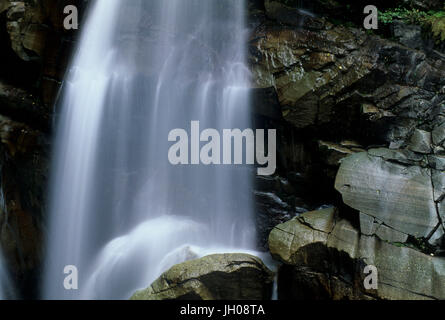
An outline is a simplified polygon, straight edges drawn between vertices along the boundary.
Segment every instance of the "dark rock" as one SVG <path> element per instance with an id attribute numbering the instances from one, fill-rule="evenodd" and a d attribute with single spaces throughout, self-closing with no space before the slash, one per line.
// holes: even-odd
<path id="1" fill-rule="evenodd" d="M 428 160 L 431 167 L 437 170 L 445 171 L 445 156 L 428 156 Z"/>
<path id="2" fill-rule="evenodd" d="M 431 133 L 423 130 L 416 129 L 412 135 L 409 147 L 410 150 L 420 153 L 427 153 L 425 154 L 431 153 L 432 149 L 431 148 Z"/>
<path id="3" fill-rule="evenodd" d="M 394 28 L 394 34 L 396 38 L 398 38 L 399 42 L 406 46 L 410 48 L 416 49 L 420 49 L 423 47 L 422 30 L 421 25 L 409 25 L 399 20 L 393 22 Z"/>

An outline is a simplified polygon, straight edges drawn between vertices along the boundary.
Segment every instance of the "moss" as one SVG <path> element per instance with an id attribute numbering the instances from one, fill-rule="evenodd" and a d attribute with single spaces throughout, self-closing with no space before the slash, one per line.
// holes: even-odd
<path id="1" fill-rule="evenodd" d="M 425 26 L 429 29 L 437 43 L 438 44 L 441 42 L 445 41 L 445 15 L 443 16 L 434 16 L 427 19 L 425 23 Z"/>
<path id="2" fill-rule="evenodd" d="M 422 26 L 423 30 L 426 35 L 431 35 L 435 39 L 437 44 L 445 41 L 445 10 L 436 11 L 432 10 L 428 11 L 424 11 L 416 9 L 399 7 L 397 8 L 393 8 L 379 13 L 379 21 L 384 24 L 392 24 L 396 20 L 400 20 L 408 24 L 413 24 Z"/>

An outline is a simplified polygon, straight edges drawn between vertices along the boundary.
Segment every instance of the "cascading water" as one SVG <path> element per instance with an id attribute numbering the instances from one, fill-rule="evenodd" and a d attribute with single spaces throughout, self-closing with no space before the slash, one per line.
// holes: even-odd
<path id="1" fill-rule="evenodd" d="M 245 64 L 246 40 L 244 0 L 96 0 L 93 4 L 75 57 L 64 85 L 55 151 L 50 208 L 51 213 L 43 291 L 43 297 L 51 299 L 126 299 L 137 289 L 146 287 L 162 272 L 172 265 L 190 258 L 213 252 L 248 250 L 254 248 L 255 236 L 251 199 L 251 169 L 245 166 L 191 165 L 173 166 L 168 160 L 168 151 L 173 142 L 168 141 L 169 131 L 180 127 L 190 132 L 191 121 L 199 121 L 200 129 L 246 128 L 251 126 L 248 90 L 249 74 Z M 68 265 L 76 266 L 79 273 L 79 290 L 65 290 L 63 269 Z M 189 157 L 195 155 L 192 146 Z"/>
<path id="2" fill-rule="evenodd" d="M 16 299 L 15 292 L 11 280 L 10 281 L 11 276 L 7 270 L 2 253 L 1 252 L 1 246 L 0 248 L 0 300 L 12 299 Z"/>
<path id="3" fill-rule="evenodd" d="M 3 255 L 2 247 L 0 243 L 0 300 L 12 299 L 16 298 L 14 288 L 12 284 L 11 277 L 6 267 Z M 2 188 L 0 186 L 0 215 L 4 215 L 4 217 L 0 217 L 0 221 L 4 221 L 2 223 L 6 224 L 7 228 L 7 222 L 8 218 L 7 215 L 8 213 L 5 201 L 4 193 Z"/>
<path id="4" fill-rule="evenodd" d="M 2 254 L 0 252 L 0 300 L 2 300 L 6 299 L 6 286 L 5 282 L 8 278 L 8 276 L 5 271 Z"/>
<path id="5" fill-rule="evenodd" d="M 4 263 L 3 262 L 3 258 L 1 252 L 0 253 L 0 300 L 2 300 L 6 299 L 6 286 L 5 281 L 7 281 L 8 277 L 8 276 L 5 271 Z"/>

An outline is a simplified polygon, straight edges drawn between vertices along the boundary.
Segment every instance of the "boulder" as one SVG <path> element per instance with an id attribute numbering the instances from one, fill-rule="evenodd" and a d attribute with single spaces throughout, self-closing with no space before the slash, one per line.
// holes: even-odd
<path id="1" fill-rule="evenodd" d="M 434 144 L 438 145 L 442 143 L 445 139 L 445 123 L 439 125 L 433 130 L 432 135 L 432 139 Z"/>
<path id="2" fill-rule="evenodd" d="M 431 133 L 423 130 L 416 129 L 413 134 L 410 142 L 409 149 L 415 152 L 422 153 L 426 154 L 431 153 Z"/>
<path id="3" fill-rule="evenodd" d="M 336 208 L 330 208 L 324 210 L 305 213 L 298 217 L 277 226 L 272 230 L 269 236 L 269 250 L 274 258 L 287 264 L 294 265 L 304 260 L 304 257 L 298 254 L 298 249 L 303 246 L 315 243 L 326 243 L 328 234 L 333 230 L 336 217 Z"/>
<path id="4" fill-rule="evenodd" d="M 362 213 L 360 213 L 360 230 L 362 234 L 371 236 L 376 235 L 381 239 L 389 242 L 393 242 L 402 243 L 406 242 L 408 238 L 408 234 L 403 233 L 387 226 L 381 221 L 375 218 Z"/>
<path id="5" fill-rule="evenodd" d="M 435 228 L 439 222 L 434 199 L 430 170 L 416 166 L 406 166 L 384 160 L 380 157 L 372 156 L 365 152 L 354 154 L 344 159 L 336 176 L 335 188 L 342 194 L 344 203 L 357 210 L 381 221 L 387 226 L 403 233 L 419 237 L 427 237 Z"/>
<path id="6" fill-rule="evenodd" d="M 263 263 L 260 259 L 251 255 L 237 253 L 235 254 L 217 254 L 204 257 L 200 259 L 192 260 L 176 265 L 164 273 L 147 289 L 136 292 L 131 298 L 133 300 L 174 300 L 178 299 L 197 300 L 266 300 L 270 299 L 272 294 L 273 274 Z"/>
<path id="7" fill-rule="evenodd" d="M 445 299 L 445 294 L 445 261 L 445 257 L 433 257 L 404 246 L 391 244 L 385 241 L 380 240 L 378 236 L 368 236 L 361 234 L 359 230 L 346 220 L 340 218 L 335 210 L 308 212 L 300 217 L 278 226 L 272 231 L 269 240 L 271 252 L 275 258 L 284 263 L 278 274 L 278 290 L 279 298 L 336 299 Z M 366 275 L 363 270 L 368 264 L 377 267 L 377 289 L 365 289 L 364 282 Z"/>
<path id="8" fill-rule="evenodd" d="M 394 36 L 404 45 L 410 48 L 417 49 L 421 49 L 423 45 L 422 32 L 422 27 L 419 25 L 413 25 L 407 24 L 399 20 L 393 22 L 394 28 Z"/>

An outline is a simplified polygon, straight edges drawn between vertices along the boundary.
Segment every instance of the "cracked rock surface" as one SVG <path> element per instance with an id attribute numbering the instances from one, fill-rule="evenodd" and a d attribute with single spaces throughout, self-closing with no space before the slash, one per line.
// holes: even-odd
<path id="1" fill-rule="evenodd" d="M 408 247 L 400 246 L 381 240 L 377 235 L 369 236 L 365 235 L 348 221 L 339 217 L 334 209 L 319 211 L 309 212 L 275 227 L 269 236 L 269 244 L 272 255 L 284 264 L 279 271 L 279 298 L 286 299 L 294 298 L 317 299 L 445 299 L 445 259 L 424 254 Z M 364 267 L 371 264 L 378 269 L 378 285 L 377 289 L 366 290 L 364 286 Z"/>
<path id="2" fill-rule="evenodd" d="M 136 292 L 131 299 L 134 300 L 167 300 L 176 299 L 199 300 L 262 300 L 271 298 L 272 290 L 273 274 L 263 263 L 259 258 L 245 254 L 216 254 L 204 257 L 200 259 L 192 260 L 176 265 L 164 273 L 147 289 Z"/>

